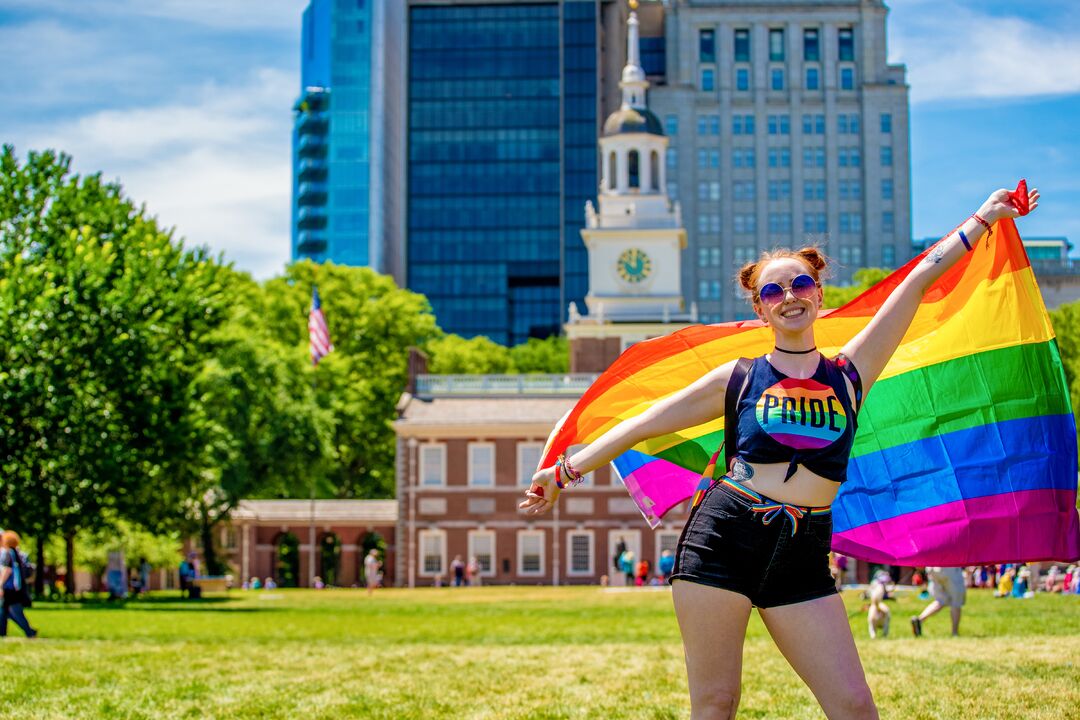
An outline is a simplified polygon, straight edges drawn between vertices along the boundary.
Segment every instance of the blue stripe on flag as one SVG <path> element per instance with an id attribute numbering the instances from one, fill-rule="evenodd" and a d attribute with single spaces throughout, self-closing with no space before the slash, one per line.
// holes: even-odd
<path id="1" fill-rule="evenodd" d="M 854 458 L 848 465 L 848 481 L 843 484 L 833 506 L 834 533 L 855 527 L 958 500 L 1026 490 L 1045 489 L 1077 490 L 1077 458 L 1076 427 L 1072 414 L 1042 416 L 999 422 L 932 437 Z"/>

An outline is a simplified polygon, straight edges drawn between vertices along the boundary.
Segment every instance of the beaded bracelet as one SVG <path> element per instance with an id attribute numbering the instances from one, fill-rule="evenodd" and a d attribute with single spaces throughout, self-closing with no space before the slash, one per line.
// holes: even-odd
<path id="1" fill-rule="evenodd" d="M 570 479 L 566 484 L 569 485 L 577 485 L 584 481 L 582 474 L 574 469 L 565 455 L 559 455 L 557 464 L 561 464 L 562 469 Z"/>
<path id="2" fill-rule="evenodd" d="M 972 251 L 972 247 L 968 240 L 968 239 L 962 229 L 958 230 L 959 237 L 966 248 L 968 252 Z"/>
<path id="3" fill-rule="evenodd" d="M 555 483 L 558 489 L 562 491 L 565 487 L 565 484 L 561 481 L 560 477 L 563 464 L 563 460 L 559 459 L 555 465 Z"/>
<path id="4" fill-rule="evenodd" d="M 992 236 L 993 231 L 991 225 L 977 213 L 970 216 L 975 220 L 984 227 L 987 233 L 988 238 Z"/>

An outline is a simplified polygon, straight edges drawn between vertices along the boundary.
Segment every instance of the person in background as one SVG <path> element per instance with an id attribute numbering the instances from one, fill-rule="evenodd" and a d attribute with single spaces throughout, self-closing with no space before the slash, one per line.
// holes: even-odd
<path id="1" fill-rule="evenodd" d="M 263 583 L 263 587 L 268 590 L 277 589 L 277 585 L 275 580 L 271 577 L 267 577 Z"/>
<path id="2" fill-rule="evenodd" d="M 179 564 L 179 578 L 181 597 L 191 597 L 194 580 L 196 576 L 195 559 L 195 553 L 191 553 Z"/>
<path id="3" fill-rule="evenodd" d="M 477 558 L 475 556 L 471 556 L 466 566 L 466 572 L 467 582 L 469 586 L 480 586 L 481 582 L 481 568 Z"/>
<path id="4" fill-rule="evenodd" d="M 138 569 L 141 585 L 141 591 L 144 595 L 149 592 L 151 583 L 151 576 L 152 566 L 145 558 L 141 558 L 139 564 Z"/>
<path id="5" fill-rule="evenodd" d="M 453 578 L 453 587 L 462 587 L 465 583 L 465 564 L 461 555 L 455 555 L 450 567 Z"/>
<path id="6" fill-rule="evenodd" d="M 379 584 L 381 563 L 378 556 L 378 549 L 372 548 L 365 557 L 364 562 L 364 567 L 365 581 L 368 595 L 371 596 Z"/>
<path id="7" fill-rule="evenodd" d="M 934 599 L 919 615 L 911 619 L 913 634 L 917 637 L 922 636 L 922 623 L 945 607 L 949 607 L 952 624 L 952 636 L 958 636 L 962 608 L 966 601 L 966 586 L 963 568 L 927 567 L 930 592 Z"/>
<path id="8" fill-rule="evenodd" d="M 0 609 L 0 637 L 6 637 L 9 618 L 15 622 L 28 638 L 35 638 L 38 633 L 29 623 L 24 610 L 32 604 L 27 581 L 31 574 L 26 561 L 18 550 L 20 539 L 17 533 L 8 529 L 0 535 L 0 586 L 3 590 L 3 605 Z"/>
<path id="9" fill-rule="evenodd" d="M 666 583 L 674 568 L 675 560 L 674 552 L 670 549 L 666 549 L 662 551 L 660 559 L 658 563 L 658 569 L 664 582 Z"/>

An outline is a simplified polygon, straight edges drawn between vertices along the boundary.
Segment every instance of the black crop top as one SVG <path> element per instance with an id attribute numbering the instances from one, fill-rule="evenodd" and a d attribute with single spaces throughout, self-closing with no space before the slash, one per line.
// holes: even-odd
<path id="1" fill-rule="evenodd" d="M 750 463 L 790 463 L 784 480 L 794 476 L 799 464 L 829 480 L 843 483 L 857 426 L 857 411 L 862 399 L 861 381 L 854 365 L 841 353 L 831 360 L 822 356 L 814 375 L 807 379 L 791 378 L 778 371 L 762 355 L 753 361 L 737 406 L 736 444 L 738 457 Z M 855 391 L 854 403 L 848 392 L 844 376 L 850 380 Z"/>

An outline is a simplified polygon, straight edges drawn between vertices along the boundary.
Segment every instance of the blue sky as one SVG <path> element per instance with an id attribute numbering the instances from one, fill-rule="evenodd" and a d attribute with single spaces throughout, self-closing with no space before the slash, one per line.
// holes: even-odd
<path id="1" fill-rule="evenodd" d="M 0 142 L 14 143 L 19 151 L 53 146 L 73 154 L 77 170 L 120 179 L 128 193 L 191 243 L 206 244 L 262 279 L 279 273 L 289 258 L 290 110 L 299 86 L 299 23 L 305 0 L 0 0 L 0 92 L 7 101 L 0 106 Z M 892 0 L 889 25 L 889 60 L 907 64 L 911 93 L 913 212 L 915 238 L 943 234 L 976 208 L 989 191 L 1025 176 L 1044 193 L 1039 211 L 1020 225 L 1024 235 L 1066 235 L 1080 247 L 1080 76 L 1080 17 L 1074 0 Z"/>

